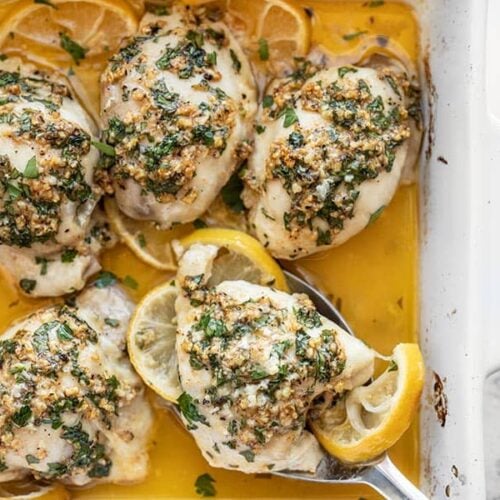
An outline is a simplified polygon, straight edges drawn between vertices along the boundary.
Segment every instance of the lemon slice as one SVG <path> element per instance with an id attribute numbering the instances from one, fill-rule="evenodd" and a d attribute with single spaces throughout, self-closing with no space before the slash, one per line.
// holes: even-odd
<path id="1" fill-rule="evenodd" d="M 50 485 L 37 483 L 30 481 L 23 480 L 0 485 L 0 500 L 8 499 L 11 500 L 26 500 L 30 499 L 45 500 L 69 500 L 70 498 L 69 492 L 65 489 L 63 485 L 54 483 Z"/>
<path id="2" fill-rule="evenodd" d="M 292 1 L 278 0 L 261 0 L 257 2 L 248 2 L 248 0 L 227 0 L 228 22 L 237 34 L 241 32 L 242 36 L 238 37 L 245 48 L 258 60 L 267 60 L 266 55 L 267 50 L 269 63 L 287 61 L 298 56 L 304 56 L 309 52 L 311 37 L 310 21 L 303 8 Z"/>
<path id="3" fill-rule="evenodd" d="M 146 295 L 138 305 L 129 325 L 127 337 L 128 352 L 133 365 L 145 383 L 164 399 L 175 403 L 182 392 L 179 382 L 175 349 L 176 326 L 174 306 L 178 291 L 174 283 L 170 282 L 159 286 Z"/>
<path id="4" fill-rule="evenodd" d="M 258 240 L 245 233 L 233 229 L 211 228 L 197 230 L 177 242 L 184 250 L 195 243 L 215 245 L 224 249 L 214 263 L 209 285 L 214 285 L 225 280 L 243 280 L 267 286 L 272 286 L 281 290 L 288 290 L 285 277 L 280 267 Z"/>
<path id="5" fill-rule="evenodd" d="M 12 50 L 18 53 L 32 52 L 40 54 L 47 59 L 67 66 L 80 63 L 83 59 L 94 58 L 110 54 L 117 48 L 124 37 L 131 35 L 137 30 L 138 18 L 136 12 L 126 0 L 52 0 L 46 3 L 36 3 L 32 0 L 22 0 L 0 21 L 0 44 L 5 52 Z"/>
<path id="6" fill-rule="evenodd" d="M 179 226 L 171 230 L 158 230 L 153 222 L 136 220 L 128 217 L 120 211 L 114 199 L 110 198 L 106 198 L 104 203 L 106 213 L 114 231 L 118 234 L 120 240 L 128 246 L 136 256 L 146 263 L 159 270 L 171 271 L 176 269 L 176 263 L 170 243 L 173 239 L 181 237 L 185 234 L 192 230 L 192 225 L 187 225 Z"/>
<path id="7" fill-rule="evenodd" d="M 397 442 L 410 425 L 417 408 L 424 382 L 424 365 L 419 347 L 415 344 L 399 344 L 394 350 L 388 368 L 371 384 L 354 389 L 332 407 L 324 411 L 316 418 L 309 420 L 312 430 L 325 449 L 332 455 L 345 462 L 352 463 L 368 462 L 377 457 Z"/>

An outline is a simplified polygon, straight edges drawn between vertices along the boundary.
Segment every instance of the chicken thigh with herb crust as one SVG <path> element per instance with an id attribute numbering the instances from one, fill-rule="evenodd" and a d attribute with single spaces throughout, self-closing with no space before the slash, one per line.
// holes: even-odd
<path id="1" fill-rule="evenodd" d="M 33 295 L 58 295 L 82 288 L 87 276 L 99 269 L 96 254 L 102 242 L 99 228 L 90 235 L 90 228 L 103 225 L 92 221 L 91 217 L 101 192 L 94 181 L 94 172 L 100 153 L 91 145 L 96 133 L 95 126 L 80 104 L 75 100 L 65 78 L 50 77 L 29 65 L 22 65 L 18 59 L 8 60 L 0 64 L 0 259 L 5 268 L 22 287 L 24 291 Z"/>
<path id="2" fill-rule="evenodd" d="M 409 100 L 415 91 L 404 74 L 385 68 L 351 67 L 336 67 L 320 70 L 308 61 L 300 61 L 297 70 L 289 77 L 273 82 L 264 97 L 256 128 L 259 133 L 246 177 L 247 185 L 244 195 L 245 202 L 250 209 L 249 222 L 258 238 L 276 258 L 295 259 L 341 244 L 367 226 L 371 219 L 377 216 L 391 200 L 397 188 L 407 155 L 410 132 L 409 115 L 415 111 Z"/>
<path id="3" fill-rule="evenodd" d="M 102 78 L 102 113 L 105 126 L 104 139 L 115 148 L 111 170 L 119 208 L 132 218 L 156 221 L 164 228 L 194 220 L 206 211 L 241 160 L 248 156 L 249 148 L 247 142 L 256 108 L 256 91 L 249 63 L 236 41 L 224 24 L 210 20 L 201 12 L 200 16 L 188 7 L 174 6 L 171 14 L 164 16 L 145 15 L 138 33 L 112 59 Z"/>
<path id="4" fill-rule="evenodd" d="M 178 283 L 182 290 L 176 302 L 178 333 L 176 346 L 181 387 L 184 391 L 178 401 L 184 420 L 208 462 L 213 466 L 255 473 L 287 469 L 314 472 L 323 454 L 314 436 L 305 430 L 306 416 L 314 398 L 326 392 L 338 394 L 364 384 L 373 375 L 374 351 L 319 314 L 307 296 L 298 294 L 293 295 L 243 281 L 225 281 L 212 288 L 206 286 L 218 248 L 210 245 L 192 245 L 179 262 Z"/>
<path id="5" fill-rule="evenodd" d="M 144 387 L 125 356 L 125 332 L 134 306 L 119 288 L 113 286 L 99 289 L 94 286 L 81 293 L 74 305 L 56 306 L 38 311 L 10 328 L 0 338 L 0 482 L 18 479 L 31 474 L 36 478 L 56 479 L 70 485 L 85 485 L 91 482 L 130 482 L 145 478 L 148 463 L 147 448 L 152 422 L 152 411 L 144 395 Z"/>

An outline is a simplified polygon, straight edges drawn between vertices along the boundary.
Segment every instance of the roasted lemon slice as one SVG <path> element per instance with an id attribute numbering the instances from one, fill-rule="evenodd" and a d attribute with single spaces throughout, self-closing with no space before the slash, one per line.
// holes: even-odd
<path id="1" fill-rule="evenodd" d="M 51 484 L 51 485 L 35 483 L 31 481 L 21 481 L 19 482 L 5 483 L 0 486 L 0 500 L 29 500 L 33 499 L 42 500 L 69 500 L 70 498 L 69 492 L 60 484 Z"/>
<path id="2" fill-rule="evenodd" d="M 184 249 L 196 243 L 203 244 L 209 244 L 221 247 L 224 250 L 214 263 L 210 284 L 215 284 L 225 280 L 242 280 L 273 287 L 283 290 L 287 290 L 286 279 L 280 267 L 261 244 L 257 240 L 243 232 L 230 229 L 214 228 L 198 229 L 180 240 L 177 244 Z"/>
<path id="3" fill-rule="evenodd" d="M 310 420 L 312 430 L 325 449 L 332 455 L 345 462 L 352 463 L 368 462 L 377 457 L 397 442 L 410 425 L 420 398 L 424 381 L 424 365 L 419 347 L 415 344 L 399 344 L 394 350 L 388 368 L 371 384 L 354 389 L 332 407 L 320 413 L 318 417 Z"/>
<path id="4" fill-rule="evenodd" d="M 138 305 L 130 323 L 127 336 L 128 352 L 133 365 L 145 383 L 163 398 L 174 403 L 182 392 L 179 382 L 175 350 L 176 325 L 174 305 L 178 292 L 174 282 L 169 282 L 154 289 L 144 297 Z"/>
<path id="5" fill-rule="evenodd" d="M 311 35 L 310 21 L 303 8 L 292 1 L 278 0 L 261 0 L 257 2 L 248 2 L 248 0 L 227 0 L 227 11 L 229 15 L 229 22 L 236 33 L 241 32 L 245 35 L 240 38 L 246 48 L 257 54 L 257 58 L 263 61 L 287 61 L 297 56 L 305 56 L 309 51 Z"/>
<path id="6" fill-rule="evenodd" d="M 171 230 L 159 230 L 153 222 L 136 220 L 128 217 L 120 211 L 115 201 L 111 198 L 105 199 L 105 210 L 109 220 L 114 230 L 118 235 L 121 241 L 127 245 L 133 252 L 136 256 L 146 263 L 159 270 L 172 271 L 176 269 L 176 262 L 171 247 L 170 243 L 174 238 L 179 238 L 188 233 L 192 230 L 192 225 L 187 225 L 179 226 Z"/>
<path id="7" fill-rule="evenodd" d="M 116 49 L 123 38 L 134 33 L 138 25 L 138 17 L 136 12 L 126 0 L 51 0 L 47 2 L 35 2 L 31 0 L 22 0 L 12 8 L 10 14 L 4 16 L 0 23 L 0 44 L 4 50 L 26 53 L 32 52 L 44 55 L 46 59 L 69 65 L 78 64 L 84 59 L 107 55 Z"/>

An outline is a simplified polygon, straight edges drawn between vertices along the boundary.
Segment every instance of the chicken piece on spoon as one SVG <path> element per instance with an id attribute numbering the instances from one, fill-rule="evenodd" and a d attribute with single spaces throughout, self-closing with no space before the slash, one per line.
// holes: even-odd
<path id="1" fill-rule="evenodd" d="M 99 152 L 92 144 L 97 132 L 94 124 L 73 95 L 66 80 L 62 77 L 50 76 L 15 59 L 0 63 L 0 261 L 5 270 L 19 283 L 25 292 L 35 296 L 55 296 L 82 288 L 88 276 L 99 269 L 96 255 L 107 236 L 98 232 L 105 226 L 91 219 L 101 192 L 94 180 L 94 170 L 98 162 Z"/>
<path id="2" fill-rule="evenodd" d="M 102 78 L 102 112 L 106 141 L 113 146 L 116 154 L 111 171 L 119 208 L 132 218 L 156 221 L 162 228 L 192 221 L 206 211 L 241 160 L 248 156 L 252 122 L 256 109 L 256 91 L 251 69 L 246 57 L 224 23 L 209 20 L 205 15 L 196 13 L 191 8 L 177 5 L 167 16 L 146 15 L 137 34 L 112 59 Z"/>
<path id="3" fill-rule="evenodd" d="M 92 286 L 84 291 L 76 300 L 75 305 L 56 306 L 38 311 L 8 329 L 0 338 L 0 483 L 32 475 L 36 478 L 61 481 L 70 485 L 85 485 L 96 482 L 132 482 L 141 480 L 146 476 L 148 463 L 147 447 L 153 420 L 152 411 L 145 397 L 143 384 L 133 370 L 125 354 L 125 332 L 134 306 L 118 287 L 99 288 Z"/>
<path id="4" fill-rule="evenodd" d="M 249 222 L 258 238 L 276 258 L 295 259 L 341 244 L 364 228 L 391 200 L 397 188 L 407 156 L 410 133 L 410 96 L 412 88 L 405 74 L 383 67 L 374 68 L 348 66 L 319 69 L 308 61 L 302 61 L 291 76 L 273 82 L 267 90 L 258 117 L 258 125 L 263 132 L 257 139 L 246 178 L 245 203 L 250 208 Z"/>
<path id="5" fill-rule="evenodd" d="M 215 246 L 194 244 L 180 259 L 178 283 L 182 291 L 176 302 L 178 329 L 176 346 L 181 387 L 184 392 L 178 400 L 185 422 L 210 465 L 254 473 L 286 469 L 314 472 L 323 455 L 315 437 L 305 429 L 306 415 L 314 399 L 324 393 L 338 394 L 364 384 L 373 374 L 374 352 L 363 343 L 348 334 L 331 321 L 319 314 L 307 296 L 298 294 L 293 295 L 244 281 L 225 281 L 213 287 L 205 286 L 211 275 L 211 269 L 218 250 Z"/>

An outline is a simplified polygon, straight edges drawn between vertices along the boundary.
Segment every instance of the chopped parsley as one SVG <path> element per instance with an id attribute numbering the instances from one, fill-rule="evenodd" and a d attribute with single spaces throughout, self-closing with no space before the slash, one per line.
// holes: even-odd
<path id="1" fill-rule="evenodd" d="M 255 454 L 252 450 L 248 449 L 247 450 L 241 451 L 239 454 L 243 456 L 245 458 L 247 462 L 254 462 L 255 456 Z"/>
<path id="2" fill-rule="evenodd" d="M 19 284 L 25 293 L 29 294 L 33 291 L 35 290 L 37 284 L 36 280 L 24 278 L 20 280 Z"/>
<path id="3" fill-rule="evenodd" d="M 72 263 L 78 254 L 77 250 L 73 248 L 66 248 L 61 255 L 61 262 L 66 263 Z"/>
<path id="4" fill-rule="evenodd" d="M 16 412 L 12 415 L 11 419 L 14 424 L 19 427 L 25 427 L 28 423 L 32 416 L 32 411 L 29 405 L 24 405 Z"/>
<path id="5" fill-rule="evenodd" d="M 123 280 L 123 284 L 124 284 L 128 287 L 134 290 L 137 290 L 139 285 L 137 281 L 132 277 L 130 275 L 126 275 L 124 279 Z"/>
<path id="6" fill-rule="evenodd" d="M 237 74 L 238 73 L 239 73 L 241 69 L 242 65 L 239 59 L 233 49 L 231 49 L 229 50 L 232 62 L 232 65 Z"/>
<path id="7" fill-rule="evenodd" d="M 66 33 L 59 33 L 60 41 L 60 45 L 72 58 L 76 65 L 79 65 L 81 60 L 84 59 L 88 49 L 81 46 L 76 42 L 69 37 Z"/>
<path id="8" fill-rule="evenodd" d="M 374 223 L 381 215 L 383 212 L 385 208 L 385 205 L 380 206 L 376 211 L 371 214 L 369 220 L 368 225 L 370 225 Z"/>
<path id="9" fill-rule="evenodd" d="M 35 156 L 33 156 L 27 163 L 25 168 L 23 174 L 25 178 L 33 179 L 38 177 L 39 173 Z"/>
<path id="10" fill-rule="evenodd" d="M 269 95 L 265 95 L 263 98 L 262 104 L 263 108 L 267 108 L 272 107 L 274 103 L 274 99 L 273 96 Z"/>
<path id="11" fill-rule="evenodd" d="M 111 146 L 105 143 L 97 141 L 92 141 L 92 145 L 95 147 L 102 153 L 106 156 L 111 157 L 115 157 L 116 155 L 114 147 Z"/>
<path id="12" fill-rule="evenodd" d="M 195 484 L 196 493 L 203 497 L 210 497 L 216 495 L 216 490 L 214 484 L 216 482 L 214 478 L 207 473 L 206 473 L 197 477 Z"/>
<path id="13" fill-rule="evenodd" d="M 259 49 L 258 49 L 260 60 L 265 61 L 269 60 L 269 49 L 267 40 L 263 38 L 258 39 Z"/>
<path id="14" fill-rule="evenodd" d="M 338 68 L 338 74 L 340 78 L 342 78 L 347 74 L 353 72 L 351 73 L 356 73 L 358 70 L 356 68 L 348 66 L 345 66 Z"/>
<path id="15" fill-rule="evenodd" d="M 111 272 L 107 271 L 101 271 L 97 277 L 94 283 L 94 286 L 100 289 L 116 284 L 118 280 L 116 276 L 116 275 Z"/>
<path id="16" fill-rule="evenodd" d="M 396 371 L 398 370 L 398 366 L 396 362 L 394 360 L 390 360 L 389 365 L 387 371 L 390 372 Z"/>
<path id="17" fill-rule="evenodd" d="M 205 417 L 199 413 L 195 400 L 188 393 L 184 392 L 178 397 L 177 402 L 180 411 L 192 429 L 197 427 L 193 424 L 196 422 L 199 422 L 205 425 L 209 425 L 208 424 Z"/>
<path id="18" fill-rule="evenodd" d="M 365 31 L 359 31 L 343 35 L 342 38 L 346 41 L 350 41 L 354 40 L 367 33 L 366 29 Z"/>
<path id="19" fill-rule="evenodd" d="M 283 114 L 284 118 L 283 125 L 286 129 L 292 125 L 297 122 L 298 122 L 298 117 L 294 109 L 289 107 L 288 107 L 284 109 Z"/>

